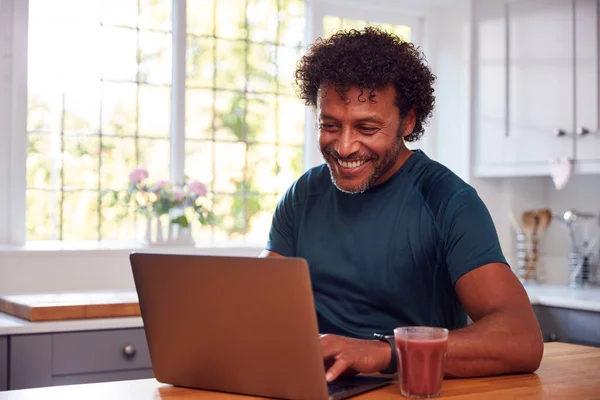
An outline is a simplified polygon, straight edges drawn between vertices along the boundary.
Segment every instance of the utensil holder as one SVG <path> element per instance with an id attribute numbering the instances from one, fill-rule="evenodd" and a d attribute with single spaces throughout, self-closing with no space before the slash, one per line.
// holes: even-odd
<path id="1" fill-rule="evenodd" d="M 538 282 L 538 255 L 539 239 L 536 234 L 523 234 L 521 233 L 516 235 L 517 245 L 516 244 L 517 252 L 517 274 L 519 279 L 523 284 L 527 283 Z"/>

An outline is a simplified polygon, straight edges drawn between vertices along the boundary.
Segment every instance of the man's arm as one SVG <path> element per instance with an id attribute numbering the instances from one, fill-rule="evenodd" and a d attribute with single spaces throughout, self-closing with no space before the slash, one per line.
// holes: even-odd
<path id="1" fill-rule="evenodd" d="M 473 321 L 471 325 L 449 333 L 446 367 L 446 377 L 470 377 L 535 371 L 539 367 L 543 353 L 543 341 L 541 332 L 526 292 L 512 271 L 505 264 L 493 263 L 475 269 L 467 273 L 457 280 L 455 287 L 458 296 L 463 306 Z"/>

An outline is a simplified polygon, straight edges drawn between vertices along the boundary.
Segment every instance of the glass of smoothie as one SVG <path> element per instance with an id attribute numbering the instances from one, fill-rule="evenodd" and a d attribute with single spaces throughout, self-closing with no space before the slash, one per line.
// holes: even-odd
<path id="1" fill-rule="evenodd" d="M 394 330 L 396 348 L 398 363 L 398 378 L 402 395 L 411 398 L 439 398 L 443 379 L 448 335 L 448 330 L 444 328 L 430 327 L 399 327 Z"/>

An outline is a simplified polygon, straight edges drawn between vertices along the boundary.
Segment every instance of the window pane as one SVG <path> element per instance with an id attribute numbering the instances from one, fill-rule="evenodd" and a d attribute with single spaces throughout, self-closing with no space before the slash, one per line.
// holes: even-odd
<path id="1" fill-rule="evenodd" d="M 100 25 L 93 25 L 77 23 L 67 23 L 62 26 L 62 30 L 64 34 L 59 46 L 63 49 L 59 57 L 62 57 L 63 61 L 62 73 L 66 80 L 80 82 L 80 81 L 99 80 L 101 76 L 101 70 L 103 58 L 101 57 L 102 53 L 97 50 L 101 47 L 101 29 Z M 55 47 L 57 45 L 46 40 L 45 43 L 51 47 Z"/>
<path id="2" fill-rule="evenodd" d="M 102 7 L 102 20 L 103 24 L 129 27 L 133 28 L 137 27 L 138 9 L 138 0 L 103 0 Z"/>
<path id="3" fill-rule="evenodd" d="M 187 0 L 186 4 L 187 8 L 187 32 L 197 35 L 203 35 L 212 36 L 214 33 L 214 4 L 216 0 Z"/>
<path id="4" fill-rule="evenodd" d="M 243 134 L 244 108 L 245 100 L 243 92 L 230 92 L 216 91 L 216 98 L 215 107 L 216 117 L 215 126 L 216 130 L 215 134 L 217 139 L 222 140 L 243 140 Z"/>
<path id="5" fill-rule="evenodd" d="M 218 38 L 239 39 L 246 39 L 246 29 L 245 12 L 246 0 L 218 0 L 216 3 L 217 24 L 216 29 L 216 34 Z"/>
<path id="6" fill-rule="evenodd" d="M 248 145 L 248 165 L 247 178 L 252 184 L 250 185 L 253 190 L 262 193 L 276 193 L 276 182 L 275 177 L 277 172 L 276 159 L 276 145 Z"/>
<path id="7" fill-rule="evenodd" d="M 136 120 L 137 110 L 137 84 L 131 83 L 118 83 L 104 82 L 102 93 L 102 130 L 104 134 L 117 135 L 135 135 L 137 128 Z"/>
<path id="8" fill-rule="evenodd" d="M 232 239 L 232 236 L 235 238 L 240 239 L 242 235 L 231 235 L 232 233 L 240 229 L 235 226 L 237 210 L 240 210 L 239 203 L 240 205 L 239 196 L 236 205 L 236 210 L 234 210 L 234 195 L 214 194 L 213 212 L 215 216 L 214 233 L 213 239 L 215 243 L 226 241 Z"/>
<path id="9" fill-rule="evenodd" d="M 30 20 L 36 20 L 35 23 L 37 24 L 39 20 L 56 21 L 58 20 L 63 21 L 65 18 L 65 2 L 62 0 L 29 0 L 29 12 Z"/>
<path id="10" fill-rule="evenodd" d="M 280 0 L 280 10 L 279 17 L 280 21 L 279 34 L 279 43 L 295 47 L 301 46 L 304 41 L 304 36 L 306 31 L 305 10 L 305 0 Z"/>
<path id="11" fill-rule="evenodd" d="M 54 240 L 58 239 L 58 228 L 57 224 L 59 220 L 59 209 L 61 193 L 56 191 L 32 190 L 28 190 L 26 194 L 26 218 L 27 240 Z"/>
<path id="12" fill-rule="evenodd" d="M 285 93 L 294 94 L 297 89 L 293 86 L 295 83 L 295 78 L 296 66 L 301 57 L 300 51 L 296 49 L 287 47 L 279 47 L 277 56 L 278 60 L 278 93 Z"/>
<path id="13" fill-rule="evenodd" d="M 100 81 L 94 81 L 92 82 L 71 82 L 64 90 L 64 106 L 65 106 L 63 119 L 64 129 L 65 132 L 75 132 L 98 133 L 100 125 Z"/>
<path id="14" fill-rule="evenodd" d="M 275 92 L 276 88 L 277 67 L 276 58 L 276 47 L 272 45 L 254 44 L 249 44 L 248 63 L 248 81 L 247 90 L 250 92 Z"/>
<path id="15" fill-rule="evenodd" d="M 37 131 L 60 132 L 62 115 L 62 99 L 60 87 L 53 85 L 31 87 L 30 84 L 28 92 L 28 104 L 27 127 L 29 131 Z"/>
<path id="16" fill-rule="evenodd" d="M 187 41 L 187 55 L 186 86 L 203 87 L 209 87 L 213 86 L 215 70 L 214 65 L 214 50 L 215 40 L 211 38 L 199 38 L 192 36 L 188 36 Z"/>
<path id="17" fill-rule="evenodd" d="M 127 188 L 129 183 L 129 172 L 138 165 L 136 154 L 135 140 L 131 138 L 111 138 L 103 137 L 102 144 L 102 170 L 100 176 L 102 189 L 122 190 Z"/>
<path id="18" fill-rule="evenodd" d="M 153 181 L 160 180 L 169 180 L 170 150 L 170 143 L 168 139 L 138 139 L 139 157 L 139 165 L 147 168 L 149 175 L 149 179 Z"/>
<path id="19" fill-rule="evenodd" d="M 60 164 L 53 167 L 54 154 L 58 154 L 58 150 L 60 147 L 60 138 L 57 136 L 33 134 L 28 134 L 27 171 L 27 187 L 32 188 L 48 188 L 52 187 L 53 170 L 54 172 L 54 178 L 58 180 Z"/>
<path id="20" fill-rule="evenodd" d="M 131 240 L 135 239 L 138 232 L 136 228 L 136 215 L 130 212 L 128 207 L 124 200 L 126 191 L 117 192 L 109 191 L 104 191 L 102 195 L 102 211 L 101 234 L 102 240 Z M 139 222 L 144 222 L 138 217 Z"/>
<path id="21" fill-rule="evenodd" d="M 86 22 L 91 23 L 100 23 L 100 0 L 87 0 L 83 1 L 79 0 L 64 0 L 66 14 L 66 18 L 72 21 Z"/>
<path id="22" fill-rule="evenodd" d="M 65 50 L 59 46 L 53 46 L 54 43 L 62 43 L 64 35 L 62 24 L 44 20 L 37 20 L 32 18 L 28 28 L 28 84 L 29 88 L 35 88 L 36 92 L 42 94 L 57 93 L 60 89 L 62 78 L 64 74 L 63 67 L 65 61 L 63 54 Z M 37 9 L 30 9 L 31 13 L 36 13 Z"/>
<path id="23" fill-rule="evenodd" d="M 216 192 L 235 193 L 241 189 L 243 180 L 246 148 L 245 143 L 231 143 L 217 142 L 215 145 L 215 176 L 214 189 Z"/>
<path id="24" fill-rule="evenodd" d="M 300 99 L 289 96 L 278 96 L 278 111 L 279 109 L 278 120 L 278 124 L 279 142 L 293 144 L 302 144 L 304 140 L 305 105 Z"/>
<path id="25" fill-rule="evenodd" d="M 397 35 L 407 41 L 411 41 L 413 40 L 412 35 L 412 29 L 408 26 L 397 25 L 394 30 L 396 34 Z"/>
<path id="26" fill-rule="evenodd" d="M 213 101 L 213 91 L 204 89 L 186 89 L 186 123 L 185 128 L 186 134 L 186 138 L 212 138 Z"/>
<path id="27" fill-rule="evenodd" d="M 185 174 L 189 179 L 199 181 L 205 184 L 209 189 L 214 178 L 213 169 L 213 142 L 209 141 L 197 141 L 187 140 L 185 144 Z"/>
<path id="28" fill-rule="evenodd" d="M 246 64 L 245 43 L 242 41 L 231 41 L 217 40 L 216 55 L 217 53 L 216 78 L 216 82 L 217 88 L 243 90 L 245 86 Z"/>
<path id="29" fill-rule="evenodd" d="M 166 31 L 171 31 L 172 9 L 172 0 L 139 0 L 140 7 L 139 20 L 139 27 L 141 28 Z"/>
<path id="30" fill-rule="evenodd" d="M 98 193 L 95 191 L 76 191 L 72 192 L 63 192 L 63 219 L 62 240 L 70 241 L 79 240 L 98 240 L 99 236 L 98 227 Z"/>
<path id="31" fill-rule="evenodd" d="M 246 15 L 248 26 L 248 33 L 250 41 L 276 43 L 277 39 L 278 19 L 278 9 L 277 0 L 248 0 L 248 5 Z"/>
<path id="32" fill-rule="evenodd" d="M 294 181 L 294 180 L 298 178 L 302 172 L 303 160 L 303 147 L 281 146 L 278 150 L 278 155 L 277 159 L 279 168 L 277 178 L 278 194 L 284 193 Z"/>
<path id="33" fill-rule="evenodd" d="M 97 189 L 99 178 L 99 152 L 100 138 L 97 136 L 88 137 L 84 136 L 78 137 L 69 137 L 67 136 L 63 138 L 64 145 L 63 158 L 63 173 L 64 181 L 63 185 L 66 187 L 80 189 Z"/>
<path id="34" fill-rule="evenodd" d="M 103 78 L 107 79 L 131 81 L 135 81 L 137 76 L 137 35 L 135 30 L 126 28 L 103 28 L 103 46 L 102 50 L 103 70 Z"/>
<path id="35" fill-rule="evenodd" d="M 327 16 L 323 17 L 323 35 L 326 37 L 330 36 L 342 28 L 342 23 L 341 18 L 337 17 L 330 16 Z"/>
<path id="36" fill-rule="evenodd" d="M 367 21 L 363 20 L 346 19 L 342 19 L 342 29 L 347 30 L 355 29 L 357 30 L 361 30 L 365 28 L 365 27 L 369 25 Z"/>
<path id="37" fill-rule="evenodd" d="M 139 85 L 139 115 L 138 119 L 139 135 L 144 136 L 169 137 L 170 129 L 170 89 L 167 87 L 162 87 L 147 85 Z"/>
<path id="38" fill-rule="evenodd" d="M 139 35 L 139 53 L 140 57 L 139 74 L 138 78 L 140 82 L 144 82 L 170 85 L 172 69 L 171 67 L 172 61 L 172 52 L 171 35 L 169 34 L 141 31 Z"/>
<path id="39" fill-rule="evenodd" d="M 276 114 L 277 107 L 275 103 L 276 97 L 272 95 L 268 95 L 248 94 L 247 118 L 246 116 L 248 140 L 262 142 L 275 143 L 277 135 Z"/>
<path id="40" fill-rule="evenodd" d="M 254 243 L 266 243 L 271 225 L 276 202 L 276 197 L 272 195 L 264 195 L 251 195 L 246 198 L 247 230 L 245 237 L 246 242 Z"/>

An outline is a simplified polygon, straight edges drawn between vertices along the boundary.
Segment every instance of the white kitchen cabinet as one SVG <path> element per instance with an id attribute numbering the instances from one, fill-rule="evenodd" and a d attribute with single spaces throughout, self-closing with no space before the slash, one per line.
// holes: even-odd
<path id="1" fill-rule="evenodd" d="M 475 22 L 476 26 L 476 91 L 474 107 L 475 119 L 475 175 L 480 177 L 505 176 L 550 175 L 550 162 L 560 157 L 575 158 L 578 172 L 594 172 L 600 158 L 600 134 L 598 130 L 598 0 L 540 0 L 500 1 L 476 2 Z M 577 132 L 589 132 L 579 136 Z"/>
<path id="2" fill-rule="evenodd" d="M 599 58 L 600 34 L 599 28 L 600 18 L 600 6 L 598 0 L 577 0 L 575 9 L 576 21 L 575 39 L 576 101 L 575 106 L 576 148 L 575 152 L 577 161 L 576 165 L 578 172 L 595 173 L 600 173 L 600 125 L 599 121 L 600 107 L 599 97 L 600 93 L 600 82 L 599 78 L 600 68 Z"/>

